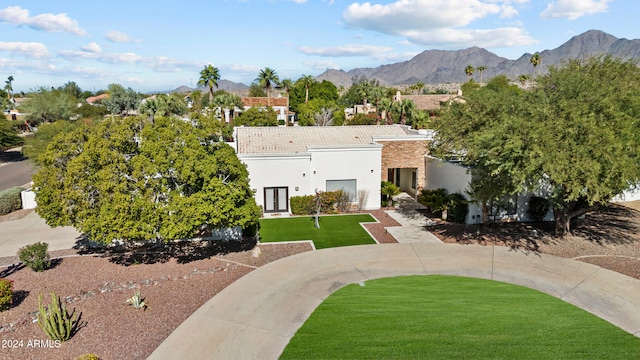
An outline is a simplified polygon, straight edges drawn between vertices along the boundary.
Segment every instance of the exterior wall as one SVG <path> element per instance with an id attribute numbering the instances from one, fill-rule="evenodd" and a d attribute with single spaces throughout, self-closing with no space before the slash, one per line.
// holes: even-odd
<path id="1" fill-rule="evenodd" d="M 386 181 L 388 169 L 398 168 L 405 169 L 417 169 L 417 187 L 419 188 L 412 192 L 410 188 L 411 182 L 411 172 L 401 172 L 401 183 L 404 177 L 408 176 L 407 181 L 409 186 L 405 187 L 401 186 L 402 190 L 406 191 L 415 195 L 425 183 L 426 170 L 424 158 L 428 151 L 429 140 L 422 139 L 418 140 L 384 140 L 376 139 L 376 142 L 384 145 L 382 152 L 381 169 L 381 176 L 379 181 Z"/>
<path id="2" fill-rule="evenodd" d="M 380 208 L 380 163 L 382 146 L 375 144 L 364 146 L 342 147 L 309 147 L 309 152 L 302 154 L 285 154 L 239 155 L 239 159 L 246 164 L 249 173 L 250 187 L 254 190 L 257 204 L 264 208 L 264 187 L 288 187 L 288 196 L 313 195 L 316 189 L 326 191 L 326 180 L 345 180 L 356 179 L 357 190 L 368 190 L 368 196 L 363 208 L 369 210 Z"/>
<path id="3" fill-rule="evenodd" d="M 471 180 L 471 176 L 465 167 L 447 162 L 437 159 L 424 156 L 424 160 L 427 174 L 424 185 L 426 189 L 434 190 L 440 188 L 446 189 L 449 194 L 458 192 L 462 194 L 465 198 L 470 199 L 466 191 Z M 472 223 L 481 222 L 482 216 L 482 211 L 481 207 L 474 203 L 469 203 L 469 212 L 464 223 L 468 224 Z"/>
<path id="4" fill-rule="evenodd" d="M 239 155 L 239 159 L 246 164 L 249 174 L 250 187 L 254 190 L 257 204 L 264 208 L 264 187 L 288 187 L 288 193 L 289 197 L 293 196 L 311 194 L 315 190 L 311 185 L 311 177 L 310 164 L 311 156 L 307 154 L 291 155 L 281 154 L 275 155 Z"/>
<path id="5" fill-rule="evenodd" d="M 311 194 L 316 189 L 325 190 L 327 180 L 341 180 L 356 179 L 357 183 L 357 190 L 364 190 L 368 191 L 367 201 L 364 205 L 364 209 L 368 210 L 379 209 L 381 201 L 380 188 L 380 164 L 383 148 L 379 145 L 373 144 L 366 146 L 338 147 L 309 147 L 309 151 L 312 155 L 311 167 L 312 173 Z"/>
<path id="6" fill-rule="evenodd" d="M 467 192 L 469 184 L 471 180 L 471 175 L 465 167 L 430 157 L 425 157 L 425 161 L 427 174 L 424 188 L 433 190 L 440 188 L 446 189 L 449 194 L 458 192 L 462 194 L 465 198 L 469 200 L 469 196 Z M 523 222 L 532 221 L 528 216 L 527 212 L 529 198 L 534 195 L 544 197 L 549 196 L 543 191 L 524 194 L 517 194 L 516 201 L 516 213 L 513 215 L 508 215 L 504 213 L 496 214 L 495 221 L 519 221 Z M 469 203 L 469 212 L 464 223 L 471 224 L 482 223 L 482 208 L 480 204 L 476 203 Z M 550 208 L 544 220 L 549 221 L 553 221 L 553 214 Z"/>

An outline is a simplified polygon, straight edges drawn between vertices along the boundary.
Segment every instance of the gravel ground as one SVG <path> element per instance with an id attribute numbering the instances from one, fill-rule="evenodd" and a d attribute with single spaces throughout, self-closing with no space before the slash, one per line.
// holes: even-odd
<path id="1" fill-rule="evenodd" d="M 41 273 L 36 273 L 25 267 L 0 267 L 0 276 L 14 280 L 14 304 L 11 309 L 0 313 L 0 340 L 5 348 L 0 348 L 0 359 L 72 359 L 85 353 L 95 353 L 102 359 L 144 359 L 181 323 L 204 303 L 235 280 L 258 267 L 275 260 L 312 249 L 309 244 L 258 244 L 259 250 L 239 247 L 195 248 L 191 246 L 181 246 L 162 256 L 141 251 L 135 254 L 89 254 L 79 257 L 76 250 L 53 251 L 52 256 L 68 256 L 55 261 L 53 268 Z M 549 224 L 497 224 L 489 226 L 454 225 L 440 222 L 428 228 L 445 242 L 464 244 L 477 244 L 509 246 L 527 251 L 546 253 L 592 263 L 640 279 L 640 212 L 614 205 L 596 214 L 591 214 L 575 223 L 573 236 L 563 239 L 552 238 Z M 60 295 L 68 308 L 81 315 L 81 327 L 71 339 L 57 346 L 47 342 L 42 330 L 34 322 L 38 293 L 44 293 L 48 305 L 50 290 Z M 380 222 L 364 226 L 381 243 L 397 242 L 384 228 L 400 225 L 382 210 L 371 212 Z M 124 303 L 133 293 L 138 288 L 149 307 L 144 311 L 135 309 Z M 0 266 L 18 262 L 15 257 L 0 258 Z M 24 212 L 0 219 L 5 221 L 28 214 Z M 7 349 L 10 340 L 17 340 L 17 347 Z"/>
<path id="2" fill-rule="evenodd" d="M 578 219 L 572 223 L 572 235 L 561 239 L 553 237 L 553 228 L 551 223 L 506 223 L 481 226 L 440 223 L 428 228 L 445 243 L 498 245 L 511 247 L 529 251 L 544 253 L 594 264 L 635 278 L 640 280 L 640 212 L 626 206 L 612 204 L 597 212 L 588 214 L 582 219 Z"/>

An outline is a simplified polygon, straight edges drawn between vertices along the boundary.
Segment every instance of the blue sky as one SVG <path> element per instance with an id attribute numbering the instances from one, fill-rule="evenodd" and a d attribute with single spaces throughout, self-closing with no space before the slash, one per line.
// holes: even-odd
<path id="1" fill-rule="evenodd" d="M 223 79 L 249 84 L 265 66 L 273 68 L 281 78 L 297 79 L 302 75 L 318 75 L 329 68 L 348 70 L 359 67 L 371 67 L 408 60 L 426 49 L 456 50 L 478 45 L 508 59 L 515 59 L 527 52 L 531 53 L 557 47 L 574 36 L 591 29 L 599 29 L 619 38 L 640 39 L 637 16 L 640 12 L 640 2 L 632 0 L 402 0 L 361 2 L 336 0 L 233 0 L 177 1 L 157 0 L 153 2 L 113 0 L 101 3 L 71 0 L 62 1 L 22 0 L 18 2 L 1 0 L 0 8 L 0 81 L 10 75 L 14 77 L 14 91 L 26 91 L 41 86 L 58 86 L 73 80 L 84 90 L 104 89 L 112 82 L 144 92 L 173 89 L 181 85 L 195 86 L 201 69 L 208 63 L 218 67 Z"/>

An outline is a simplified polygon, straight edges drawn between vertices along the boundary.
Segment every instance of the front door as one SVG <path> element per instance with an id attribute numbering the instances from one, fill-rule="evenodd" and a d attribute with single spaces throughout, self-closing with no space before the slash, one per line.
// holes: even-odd
<path id="1" fill-rule="evenodd" d="M 288 187 L 268 187 L 264 189 L 264 200 L 265 212 L 288 212 Z"/>

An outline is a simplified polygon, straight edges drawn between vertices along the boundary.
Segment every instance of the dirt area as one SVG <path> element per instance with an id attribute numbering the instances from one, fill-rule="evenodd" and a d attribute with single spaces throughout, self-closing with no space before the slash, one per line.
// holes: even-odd
<path id="1" fill-rule="evenodd" d="M 30 269 L 22 267 L 1 269 L 0 276 L 14 280 L 14 303 L 11 309 L 0 313 L 0 340 L 5 348 L 0 348 L 0 359 L 71 359 L 87 353 L 97 354 L 101 359 L 145 359 L 176 328 L 190 315 L 213 296 L 234 281 L 258 267 L 275 260 L 298 253 L 312 250 L 310 244 L 258 244 L 259 252 L 235 247 L 229 248 L 219 247 L 202 251 L 193 247 L 183 246 L 163 256 L 146 252 L 70 257 L 54 260 L 53 268 L 37 274 Z M 34 321 L 38 305 L 38 293 L 44 293 L 45 305 L 50 302 L 50 290 L 59 295 L 69 310 L 81 315 L 79 330 L 72 338 L 56 347 L 53 343 L 46 343 L 49 347 L 35 346 L 34 340 L 46 340 L 44 333 Z M 148 306 L 146 310 L 136 310 L 125 302 L 137 287 Z M 23 341 L 17 347 L 7 348 L 10 340 Z"/>
<path id="2" fill-rule="evenodd" d="M 41 273 L 36 273 L 25 267 L 0 267 L 0 276 L 14 280 L 14 303 L 11 309 L 0 313 L 0 341 L 6 346 L 8 340 L 22 340 L 22 347 L 0 348 L 0 359 L 70 359 L 88 353 L 97 354 L 102 359 L 145 359 L 176 328 L 198 308 L 232 282 L 260 266 L 283 257 L 311 250 L 309 244 L 259 244 L 256 252 L 253 244 L 229 243 L 208 248 L 182 245 L 160 254 L 141 247 L 135 252 L 85 254 L 79 257 L 77 249 L 52 252 L 52 256 L 69 256 L 54 260 L 53 268 Z M 446 242 L 464 244 L 476 244 L 508 246 L 535 252 L 546 253 L 592 263 L 640 279 L 640 213 L 627 207 L 614 205 L 576 221 L 572 237 L 561 239 L 552 238 L 552 224 L 497 224 L 481 226 L 458 225 L 440 222 L 428 229 Z M 44 334 L 34 321 L 38 294 L 44 292 L 47 305 L 50 290 L 59 295 L 70 311 L 80 314 L 81 325 L 76 334 L 58 347 L 34 347 L 34 340 L 46 340 Z M 380 222 L 364 226 L 381 243 L 396 242 L 384 227 L 400 225 L 382 210 L 371 212 Z M 139 289 L 149 307 L 144 311 L 135 309 L 124 302 L 133 295 L 133 289 Z M 17 262 L 15 257 L 0 258 L 0 266 Z M 27 212 L 13 215 L 14 217 L 25 216 Z"/>
<path id="3" fill-rule="evenodd" d="M 572 222 L 572 235 L 561 239 L 553 237 L 553 223 L 506 223 L 483 225 L 467 225 L 444 223 L 438 220 L 436 225 L 428 228 L 445 243 L 496 245 L 511 247 L 529 251 L 544 253 L 590 263 L 640 279 L 640 212 L 631 208 L 637 204 L 626 206 L 613 204 Z"/>

